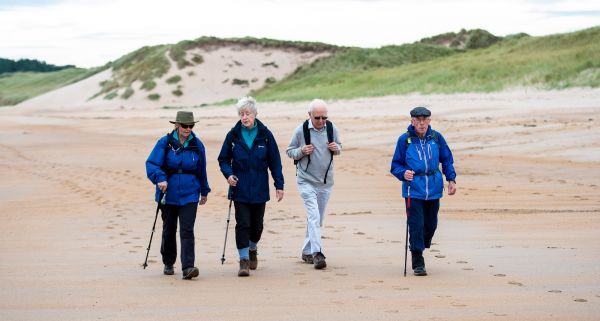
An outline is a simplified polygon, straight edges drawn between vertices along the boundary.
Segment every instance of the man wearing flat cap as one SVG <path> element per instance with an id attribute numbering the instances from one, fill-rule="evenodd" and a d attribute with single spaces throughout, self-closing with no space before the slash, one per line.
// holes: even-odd
<path id="1" fill-rule="evenodd" d="M 444 187 L 443 174 L 448 182 L 448 195 L 454 195 L 456 191 L 456 173 L 454 169 L 452 153 L 443 136 L 430 127 L 431 113 L 429 109 L 420 106 L 410 110 L 411 122 L 406 131 L 398 139 L 391 165 L 391 173 L 402 182 L 402 193 L 407 210 L 407 222 L 410 236 L 409 240 L 414 275 L 421 276 L 427 275 L 423 254 L 424 248 L 429 248 L 437 226 L 440 203 Z"/>

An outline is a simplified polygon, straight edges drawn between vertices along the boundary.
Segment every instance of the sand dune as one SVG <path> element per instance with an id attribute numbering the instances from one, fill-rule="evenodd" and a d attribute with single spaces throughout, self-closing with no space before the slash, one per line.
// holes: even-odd
<path id="1" fill-rule="evenodd" d="M 162 109 L 84 110 L 76 106 L 50 110 L 17 107 L 0 109 L 0 200 L 3 223 L 0 228 L 0 319 L 5 320 L 302 320 L 596 320 L 600 314 L 600 174 L 600 90 L 535 91 L 517 90 L 505 93 L 386 97 L 330 102 L 330 117 L 340 128 L 345 151 L 336 162 L 336 181 L 323 232 L 328 268 L 319 272 L 299 260 L 306 218 L 295 185 L 293 162 L 283 157 L 287 192 L 282 203 L 268 202 L 263 238 L 259 251 L 259 268 L 248 278 L 238 278 L 234 238 L 229 239 L 224 266 L 220 264 L 227 206 L 225 181 L 215 160 L 224 136 L 236 120 L 234 107 L 209 107 L 193 109 L 200 121 L 195 129 L 207 147 L 209 181 L 213 190 L 206 205 L 199 208 L 196 228 L 198 280 L 182 281 L 177 261 L 175 277 L 163 276 L 159 250 L 160 232 L 155 233 L 147 270 L 141 268 L 156 207 L 152 200 L 153 187 L 145 177 L 144 162 L 157 138 L 169 130 L 175 111 Z M 410 106 L 428 103 L 433 111 L 432 126 L 442 132 L 453 149 L 458 176 L 458 195 L 443 198 L 439 227 L 432 249 L 425 254 L 429 277 L 402 276 L 404 243 L 404 210 L 398 183 L 388 172 L 396 138 L 406 130 Z M 305 118 L 306 103 L 263 103 L 258 115 L 273 131 L 282 151 L 296 126 Z"/>

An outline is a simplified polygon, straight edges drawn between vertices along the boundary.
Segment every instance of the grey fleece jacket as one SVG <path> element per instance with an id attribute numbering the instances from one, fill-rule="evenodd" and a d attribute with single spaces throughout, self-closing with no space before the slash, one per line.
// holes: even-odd
<path id="1" fill-rule="evenodd" d="M 325 127 L 319 131 L 314 128 L 311 121 L 309 119 L 309 130 L 311 137 L 311 143 L 314 147 L 313 153 L 310 156 L 310 163 L 307 169 L 308 157 L 302 153 L 301 149 L 305 144 L 302 123 L 295 130 L 290 143 L 286 150 L 287 155 L 294 160 L 299 160 L 297 168 L 297 173 L 298 181 L 303 180 L 310 183 L 324 185 L 324 180 L 331 157 L 331 154 L 328 148 L 327 132 Z M 333 155 L 341 155 L 342 145 L 337 128 L 333 124 L 333 137 L 334 141 L 338 146 L 340 150 Z M 334 181 L 334 162 L 333 160 L 327 174 L 327 186 L 333 185 Z"/>

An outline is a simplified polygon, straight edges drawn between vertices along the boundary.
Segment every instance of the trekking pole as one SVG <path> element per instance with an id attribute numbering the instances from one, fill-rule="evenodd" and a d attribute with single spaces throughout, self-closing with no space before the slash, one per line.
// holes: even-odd
<path id="1" fill-rule="evenodd" d="M 405 250 L 404 271 L 404 277 L 406 277 L 407 266 L 407 262 L 408 242 L 408 220 L 410 213 L 410 191 L 411 185 L 409 181 L 408 186 L 407 200 L 406 221 L 405 244 Z"/>
<path id="2" fill-rule="evenodd" d="M 165 204 L 166 194 L 161 192 L 159 197 L 160 201 L 158 203 L 157 201 L 157 206 L 155 218 L 153 225 L 150 239 L 145 260 L 144 264 L 143 265 L 144 270 L 147 266 L 147 262 L 150 249 L 153 236 L 155 229 L 155 227 L 160 206 Z"/>
<path id="3" fill-rule="evenodd" d="M 231 208 L 233 199 L 233 187 L 230 186 L 230 189 L 228 194 L 230 202 L 229 203 L 229 207 L 227 219 L 225 236 L 223 252 L 221 260 L 222 265 L 224 264 L 225 260 L 225 255 L 226 245 L 228 233 L 228 229 L 230 221 Z M 236 176 L 234 174 L 233 178 L 236 182 L 238 180 Z"/>

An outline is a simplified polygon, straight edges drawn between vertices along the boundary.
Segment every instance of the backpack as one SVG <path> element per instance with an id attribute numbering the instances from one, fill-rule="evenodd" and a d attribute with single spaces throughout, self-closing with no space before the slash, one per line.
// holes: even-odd
<path id="1" fill-rule="evenodd" d="M 432 139 L 436 144 L 438 147 L 438 151 L 441 147 L 439 141 L 439 137 L 438 133 L 434 130 L 432 130 L 430 135 L 427 137 Z M 434 174 L 438 171 L 440 171 L 438 169 L 434 170 L 433 170 L 426 173 L 414 174 L 417 176 L 428 176 Z M 407 136 L 406 141 L 407 147 L 406 147 L 408 150 L 408 146 L 412 143 L 412 138 L 409 131 L 406 132 Z"/>
<path id="2" fill-rule="evenodd" d="M 199 152 L 199 148 L 197 144 L 196 138 L 190 141 L 187 147 L 180 147 L 179 145 L 177 150 L 173 147 L 177 145 L 173 136 L 170 132 L 166 134 L 167 144 L 165 145 L 163 165 L 161 166 L 161 170 L 163 170 L 167 176 L 167 177 L 175 173 L 180 174 L 192 174 L 196 175 L 196 171 L 186 170 L 181 168 L 175 169 L 167 167 L 167 159 L 168 151 L 171 149 L 176 153 L 182 150 L 191 150 L 195 152 L 198 156 L 200 156 Z"/>
<path id="3" fill-rule="evenodd" d="M 302 126 L 305 145 L 311 144 L 310 132 L 308 127 L 309 123 L 309 120 L 306 120 Z M 334 142 L 333 133 L 333 124 L 328 120 L 326 120 L 326 128 L 328 143 Z M 324 184 L 326 184 L 326 180 L 329 169 L 333 160 L 333 152 L 330 151 L 331 156 L 329 164 L 326 173 L 325 172 Z M 310 155 L 306 155 L 305 157 L 308 157 L 308 161 L 305 170 L 306 171 L 311 162 Z M 299 160 L 294 160 L 294 165 L 298 166 Z"/>

